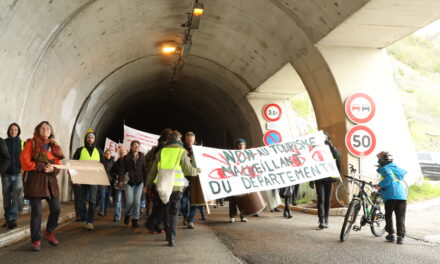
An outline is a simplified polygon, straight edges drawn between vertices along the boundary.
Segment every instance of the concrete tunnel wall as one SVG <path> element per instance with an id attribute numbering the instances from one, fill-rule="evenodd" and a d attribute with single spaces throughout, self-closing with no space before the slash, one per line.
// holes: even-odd
<path id="1" fill-rule="evenodd" d="M 146 103 L 161 97 L 161 91 L 169 85 L 171 63 L 176 57 L 167 60 L 159 56 L 157 47 L 160 42 L 170 40 L 180 42 L 183 32 L 181 26 L 195 1 L 188 0 L 150 1 L 138 0 L 16 1 L 0 1 L 0 93 L 0 134 L 5 135 L 7 125 L 15 120 L 23 127 L 23 137 L 30 137 L 34 127 L 40 120 L 49 120 L 53 125 L 57 138 L 67 155 L 71 155 L 70 150 L 80 145 L 80 139 L 89 126 L 95 126 L 102 131 L 111 127 L 111 116 L 126 108 L 134 98 L 144 97 Z M 318 41 L 364 4 L 366 0 L 337 0 L 333 1 L 259 0 L 252 1 L 212 0 L 206 2 L 200 29 L 193 34 L 193 46 L 182 75 L 174 92 L 176 99 L 189 99 L 189 103 L 181 106 L 193 111 L 202 110 L 206 120 L 217 120 L 211 131 L 221 126 L 227 127 L 231 137 L 245 135 L 253 146 L 261 145 L 261 129 L 245 97 L 289 61 L 301 77 L 312 99 L 319 126 L 334 134 L 336 144 L 343 150 L 343 135 L 345 131 L 345 119 L 341 109 L 342 101 L 330 69 L 314 45 Z M 64 177 L 60 181 L 65 191 L 69 181 Z M 215 105 L 206 102 L 214 99 Z M 65 192 L 62 199 L 69 198 Z"/>

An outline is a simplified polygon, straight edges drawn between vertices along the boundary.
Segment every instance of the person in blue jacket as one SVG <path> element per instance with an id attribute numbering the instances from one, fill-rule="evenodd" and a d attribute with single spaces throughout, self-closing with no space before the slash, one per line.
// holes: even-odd
<path id="1" fill-rule="evenodd" d="M 405 233 L 405 224 L 406 206 L 407 194 L 403 180 L 407 172 L 393 163 L 393 157 L 389 152 L 383 151 L 376 155 L 378 159 L 379 166 L 376 172 L 380 173 L 381 180 L 376 187 L 380 191 L 385 204 L 385 218 L 386 224 L 385 229 L 388 234 L 385 240 L 392 242 L 396 241 L 395 232 L 393 225 L 393 219 L 392 215 L 394 211 L 396 218 L 397 236 L 397 244 L 403 244 Z"/>

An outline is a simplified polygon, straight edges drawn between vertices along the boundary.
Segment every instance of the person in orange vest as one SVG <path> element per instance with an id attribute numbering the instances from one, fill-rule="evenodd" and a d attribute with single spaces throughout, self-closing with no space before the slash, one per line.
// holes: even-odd
<path id="1" fill-rule="evenodd" d="M 94 230 L 94 215 L 96 207 L 98 186 L 96 185 L 81 184 L 80 186 L 76 185 L 75 202 L 81 221 L 84 221 L 84 225 L 86 229 L 90 231 Z M 84 146 L 77 149 L 74 154 L 72 160 L 88 160 L 99 161 L 102 163 L 104 163 L 103 151 L 95 146 L 95 140 L 96 136 L 94 130 L 90 129 L 86 132 L 84 140 Z M 88 206 L 87 208 L 86 202 L 88 202 Z M 78 186 L 79 188 L 79 194 L 78 191 Z"/>

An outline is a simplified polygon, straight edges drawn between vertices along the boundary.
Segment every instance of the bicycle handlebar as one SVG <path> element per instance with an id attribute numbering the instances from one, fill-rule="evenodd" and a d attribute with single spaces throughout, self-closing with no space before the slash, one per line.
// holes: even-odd
<path id="1" fill-rule="evenodd" d="M 371 182 L 367 182 L 356 178 L 351 176 L 344 175 L 345 177 L 356 181 L 364 183 L 368 185 L 369 185 L 374 188 L 374 184 Z"/>

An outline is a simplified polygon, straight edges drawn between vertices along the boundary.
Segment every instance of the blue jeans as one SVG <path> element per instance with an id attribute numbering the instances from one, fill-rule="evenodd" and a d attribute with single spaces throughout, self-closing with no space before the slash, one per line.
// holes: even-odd
<path id="1" fill-rule="evenodd" d="M 189 210 L 190 191 L 190 189 L 189 187 L 185 187 L 185 188 L 182 195 L 181 202 L 181 210 L 180 208 L 183 218 L 186 219 L 188 218 Z"/>
<path id="2" fill-rule="evenodd" d="M 80 197 L 81 199 L 80 203 L 81 207 L 80 209 L 81 219 L 85 219 L 86 223 L 93 223 L 94 219 L 94 215 L 96 207 L 97 190 L 98 186 L 96 185 L 88 185 L 82 184 L 81 187 L 81 193 Z M 88 202 L 88 208 L 86 208 L 86 202 Z"/>
<path id="3" fill-rule="evenodd" d="M 114 202 L 115 206 L 114 213 L 114 219 L 118 221 L 120 220 L 121 212 L 121 204 L 122 194 L 122 190 L 118 189 L 114 189 Z"/>
<path id="4" fill-rule="evenodd" d="M 125 215 L 128 216 L 132 216 L 134 220 L 138 220 L 140 213 L 140 204 L 141 198 L 143 191 L 143 183 L 140 183 L 142 184 L 130 186 L 129 184 L 125 184 L 124 190 L 125 188 L 126 208 Z"/>
<path id="5" fill-rule="evenodd" d="M 187 218 L 187 222 L 193 222 L 195 221 L 195 217 L 197 213 L 197 212 L 199 209 L 202 216 L 203 217 L 205 217 L 205 206 L 192 206 L 191 205 L 189 214 Z"/>
<path id="6" fill-rule="evenodd" d="M 14 175 L 6 175 L 6 174 L 1 177 L 3 198 L 4 214 L 5 220 L 9 221 L 12 220 L 16 220 L 18 216 L 18 209 L 20 201 L 20 196 L 22 189 L 22 178 L 20 174 Z"/>
<path id="7" fill-rule="evenodd" d="M 101 186 L 99 187 L 100 199 L 100 213 L 104 214 L 105 215 L 109 206 L 111 190 L 111 186 Z"/>

